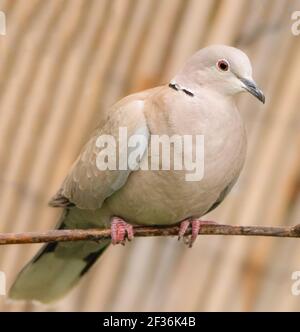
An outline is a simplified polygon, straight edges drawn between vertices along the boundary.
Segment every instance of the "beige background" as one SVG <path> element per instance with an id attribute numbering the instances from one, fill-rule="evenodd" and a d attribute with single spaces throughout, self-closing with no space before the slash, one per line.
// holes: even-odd
<path id="1" fill-rule="evenodd" d="M 7 35 L 0 38 L 0 232 L 11 232 L 47 230 L 54 226 L 59 211 L 47 207 L 47 201 L 56 191 L 96 120 L 101 118 L 109 105 L 126 94 L 167 82 L 188 56 L 201 47 L 214 43 L 224 43 L 242 48 L 252 59 L 256 80 L 265 91 L 267 102 L 265 107 L 252 97 L 244 95 L 238 101 L 249 132 L 249 148 L 246 166 L 238 184 L 222 206 L 210 216 L 222 223 L 273 225 L 286 225 L 300 223 L 300 38 L 291 34 L 291 14 L 295 9 L 300 10 L 300 1 L 272 0 L 20 0 L 0 0 L 0 9 L 7 15 Z M 126 311 L 139 310 L 300 310 L 300 298 L 291 294 L 291 273 L 300 269 L 300 240 L 280 239 L 202 236 L 191 251 L 173 238 L 155 239 L 138 239 L 124 247 L 111 247 L 79 286 L 65 299 L 46 310 L 122 310 Z M 8 287 L 21 267 L 37 249 L 38 245 L 0 247 L 0 269 L 6 273 Z M 0 296 L 0 311 L 44 310 L 45 307 L 20 303 L 9 304 L 4 296 Z"/>

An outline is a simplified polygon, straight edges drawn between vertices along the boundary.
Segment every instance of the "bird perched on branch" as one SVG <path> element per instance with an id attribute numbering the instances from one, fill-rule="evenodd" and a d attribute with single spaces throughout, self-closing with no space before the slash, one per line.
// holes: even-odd
<path id="1" fill-rule="evenodd" d="M 168 84 L 128 96 L 112 106 L 104 125 L 97 127 L 82 150 L 58 192 L 50 202 L 51 206 L 64 208 L 57 227 L 61 229 L 111 228 L 112 243 L 117 244 L 133 238 L 133 224 L 146 225 L 167 225 L 181 222 L 179 237 L 183 237 L 187 229 L 191 224 L 192 234 L 188 240 L 190 247 L 198 235 L 200 226 L 206 221 L 199 219 L 220 204 L 236 182 L 243 166 L 246 150 L 246 136 L 243 123 L 233 98 L 239 93 L 247 91 L 264 103 L 265 97 L 252 78 L 252 70 L 249 58 L 240 50 L 229 46 L 215 45 L 200 50 L 189 59 L 178 74 Z M 51 243 L 44 246 L 33 259 L 20 273 L 10 292 L 11 299 L 36 300 L 47 303 L 60 298 L 75 285 L 110 244 L 110 240 L 104 240 L 99 243 L 90 241 Z M 203 135 L 203 175 L 200 181 L 187 181 L 186 174 L 187 169 L 142 169 L 144 164 L 152 161 L 149 147 L 151 139 L 154 135 L 180 136 L 181 137 Z M 116 159 L 119 163 L 123 162 L 123 167 L 109 169 L 102 168 L 106 151 L 100 139 L 104 137 L 116 138 L 114 146 L 118 152 Z M 122 143 L 119 136 L 120 128 L 125 129 L 129 139 L 135 136 L 140 138 L 138 146 L 139 158 L 135 158 L 130 161 L 125 158 L 133 151 L 133 147 Z M 191 140 L 190 148 L 196 148 L 195 140 Z"/>

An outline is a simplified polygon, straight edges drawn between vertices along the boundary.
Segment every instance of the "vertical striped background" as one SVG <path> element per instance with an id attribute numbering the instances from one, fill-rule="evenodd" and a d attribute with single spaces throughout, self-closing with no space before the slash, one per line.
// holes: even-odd
<path id="1" fill-rule="evenodd" d="M 109 105 L 126 94 L 167 82 L 188 56 L 203 46 L 214 43 L 224 43 L 242 48 L 251 58 L 256 79 L 264 89 L 268 102 L 265 107 L 249 96 L 242 96 L 238 102 L 249 133 L 249 148 L 246 166 L 237 186 L 222 206 L 211 217 L 223 223 L 279 225 L 300 223 L 300 38 L 291 34 L 291 12 L 300 9 L 300 1 L 286 0 L 6 0 L 0 0 L 0 10 L 6 13 L 7 35 L 0 38 L 0 232 L 9 232 L 51 229 L 55 224 L 58 211 L 47 207 L 48 198 L 56 191 L 97 119 L 101 118 Z M 288 239 L 201 237 L 191 251 L 174 239 L 138 239 L 124 247 L 112 247 L 76 289 L 62 301 L 49 307 L 20 303 L 11 303 L 0 295 L 0 311 L 79 310 L 83 311 L 120 310 L 127 311 L 138 310 L 193 310 L 300 310 L 300 298 L 291 294 L 291 273 L 300 269 L 300 241 Z M 0 247 L 0 270 L 6 272 L 8 287 L 19 270 L 37 249 L 37 245 Z"/>

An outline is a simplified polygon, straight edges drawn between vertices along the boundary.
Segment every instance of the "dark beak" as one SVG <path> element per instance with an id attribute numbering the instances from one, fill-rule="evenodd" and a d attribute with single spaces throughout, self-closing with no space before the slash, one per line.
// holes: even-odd
<path id="1" fill-rule="evenodd" d="M 240 80 L 242 81 L 244 85 L 246 90 L 254 96 L 264 104 L 265 102 L 265 97 L 262 91 L 263 90 L 260 90 L 254 81 L 247 79 L 241 78 Z"/>

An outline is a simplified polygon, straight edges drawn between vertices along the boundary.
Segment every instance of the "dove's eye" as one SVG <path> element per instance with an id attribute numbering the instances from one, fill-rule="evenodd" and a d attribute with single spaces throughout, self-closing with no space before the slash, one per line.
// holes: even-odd
<path id="1" fill-rule="evenodd" d="M 218 61 L 217 64 L 217 68 L 222 71 L 224 71 L 224 72 L 229 70 L 229 64 L 227 60 L 223 59 L 222 59 Z"/>

